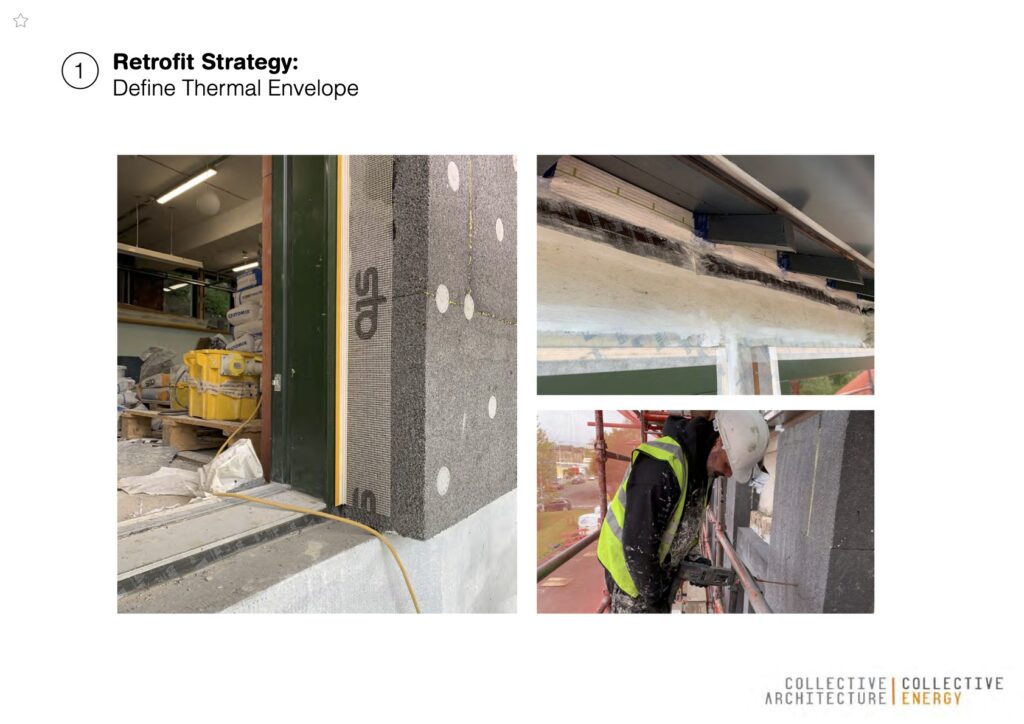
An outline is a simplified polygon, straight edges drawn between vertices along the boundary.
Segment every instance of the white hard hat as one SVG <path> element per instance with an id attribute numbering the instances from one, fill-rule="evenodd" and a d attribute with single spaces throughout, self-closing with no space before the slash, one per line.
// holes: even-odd
<path id="1" fill-rule="evenodd" d="M 740 483 L 747 483 L 753 478 L 758 464 L 763 458 L 768 444 L 769 432 L 766 421 L 758 411 L 745 411 L 721 410 L 716 413 L 714 425 L 720 435 L 733 472 L 733 479 Z"/>

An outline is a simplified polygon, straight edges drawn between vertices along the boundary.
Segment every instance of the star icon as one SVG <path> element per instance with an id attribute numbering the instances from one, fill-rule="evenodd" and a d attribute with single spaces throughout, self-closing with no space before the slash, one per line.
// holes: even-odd
<path id="1" fill-rule="evenodd" d="M 19 15 L 13 19 L 15 23 L 16 27 L 27 27 L 26 25 L 28 18 L 23 15 L 24 14 L 19 13 Z"/>

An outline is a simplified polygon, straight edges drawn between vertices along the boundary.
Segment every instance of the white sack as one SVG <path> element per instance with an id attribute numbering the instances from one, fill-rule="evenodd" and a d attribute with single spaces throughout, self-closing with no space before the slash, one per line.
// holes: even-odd
<path id="1" fill-rule="evenodd" d="M 256 321 L 262 321 L 262 308 L 256 304 L 244 304 L 228 311 L 226 317 L 229 323 L 235 327 L 244 324 Z"/>
<path id="2" fill-rule="evenodd" d="M 200 495 L 201 491 L 198 472 L 189 470 L 167 467 L 162 467 L 157 471 L 145 476 L 128 476 L 118 480 L 118 488 L 129 494 L 172 495 L 195 497 Z"/>
<path id="3" fill-rule="evenodd" d="M 236 325 L 233 329 L 236 338 L 246 334 L 262 334 L 263 324 L 262 318 L 254 321 Z"/>
<path id="4" fill-rule="evenodd" d="M 263 469 L 250 439 L 243 438 L 232 445 L 207 465 L 199 469 L 199 481 L 203 491 L 214 492 L 229 492 L 240 485 L 263 477 Z"/>

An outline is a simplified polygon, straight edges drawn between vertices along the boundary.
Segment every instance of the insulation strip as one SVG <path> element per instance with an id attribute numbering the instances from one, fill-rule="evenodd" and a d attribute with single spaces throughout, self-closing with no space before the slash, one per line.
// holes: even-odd
<path id="1" fill-rule="evenodd" d="M 349 164 L 350 193 L 349 224 L 348 317 L 347 344 L 348 348 L 347 413 L 350 420 L 358 420 L 358 425 L 349 425 L 347 432 L 347 504 L 370 514 L 391 516 L 391 364 L 394 230 L 392 198 L 393 178 L 393 156 L 351 156 Z"/>

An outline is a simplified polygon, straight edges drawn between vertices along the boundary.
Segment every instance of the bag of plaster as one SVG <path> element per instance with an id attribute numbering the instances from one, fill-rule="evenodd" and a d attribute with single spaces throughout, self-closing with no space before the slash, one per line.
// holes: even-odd
<path id="1" fill-rule="evenodd" d="M 171 397 L 171 388 L 164 386 L 166 387 L 153 387 L 143 388 L 141 391 L 141 399 L 145 401 L 170 401 Z"/>
<path id="2" fill-rule="evenodd" d="M 262 334 L 263 324 L 262 318 L 256 320 L 235 326 L 233 330 L 236 338 L 248 334 Z"/>
<path id="3" fill-rule="evenodd" d="M 247 483 L 263 479 L 263 469 L 250 439 L 244 438 L 233 444 L 219 456 L 198 471 L 200 484 L 204 492 L 229 492 Z"/>
<path id="4" fill-rule="evenodd" d="M 231 336 L 226 336 L 222 334 L 218 334 L 213 337 L 202 337 L 198 339 L 194 347 L 195 350 L 222 349 L 226 349 L 231 340 Z"/>
<path id="5" fill-rule="evenodd" d="M 144 379 L 156 374 L 163 372 L 169 372 L 172 366 L 180 361 L 179 356 L 169 349 L 161 347 L 151 347 L 141 355 L 142 363 L 140 371 L 140 379 Z"/>
<path id="6" fill-rule="evenodd" d="M 228 345 L 228 349 L 233 351 L 252 352 L 256 352 L 255 343 L 257 335 L 251 333 L 247 333 L 241 335 Z"/>
<path id="7" fill-rule="evenodd" d="M 262 321 L 262 308 L 256 304 L 244 304 L 228 311 L 226 317 L 229 323 L 236 327 L 240 325 L 255 321 Z"/>
<path id="8" fill-rule="evenodd" d="M 246 304 L 254 304 L 262 307 L 262 285 L 250 287 L 241 291 L 237 291 L 233 293 L 233 303 L 235 307 Z"/>
<path id="9" fill-rule="evenodd" d="M 118 379 L 118 391 L 119 393 L 134 389 L 136 385 L 135 380 L 126 377 L 122 377 Z"/>
<path id="10" fill-rule="evenodd" d="M 122 392 L 118 393 L 118 398 L 117 405 L 125 407 L 131 407 L 136 405 L 139 403 L 139 399 L 134 390 L 127 390 Z"/>
<path id="11" fill-rule="evenodd" d="M 262 281 L 261 269 L 254 269 L 240 274 L 237 278 L 236 283 L 236 290 L 241 291 L 261 285 Z"/>
<path id="12" fill-rule="evenodd" d="M 144 389 L 148 388 L 167 387 L 171 384 L 171 372 L 161 372 L 142 379 L 139 386 Z"/>
<path id="13" fill-rule="evenodd" d="M 189 470 L 167 467 L 160 467 L 158 471 L 148 475 L 124 477 L 118 481 L 118 489 L 130 494 L 169 495 L 196 497 L 202 494 L 198 472 Z"/>

